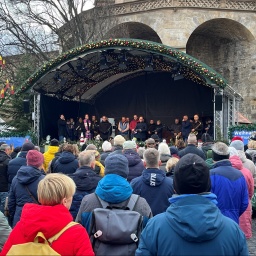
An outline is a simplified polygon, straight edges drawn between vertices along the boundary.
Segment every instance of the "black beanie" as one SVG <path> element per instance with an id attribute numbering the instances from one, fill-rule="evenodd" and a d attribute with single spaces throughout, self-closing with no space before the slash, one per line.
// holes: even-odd
<path id="1" fill-rule="evenodd" d="M 205 162 L 202 158 L 197 155 L 189 153 L 181 158 L 175 167 L 174 172 L 174 188 L 177 194 L 197 194 L 206 192 L 210 192 L 211 188 L 211 185 L 209 169 Z"/>
<path id="2" fill-rule="evenodd" d="M 59 146 L 59 141 L 56 139 L 52 139 L 50 142 L 50 146 Z"/>

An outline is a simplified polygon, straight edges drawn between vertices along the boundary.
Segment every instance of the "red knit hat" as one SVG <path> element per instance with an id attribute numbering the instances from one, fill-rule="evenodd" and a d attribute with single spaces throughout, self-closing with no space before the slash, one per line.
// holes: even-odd
<path id="1" fill-rule="evenodd" d="M 42 153 L 36 150 L 29 150 L 26 156 L 27 161 L 27 165 L 29 166 L 33 166 L 37 168 L 38 168 L 42 165 L 44 161 L 44 157 Z"/>
<path id="2" fill-rule="evenodd" d="M 243 142 L 243 139 L 241 137 L 237 136 L 236 136 L 234 137 L 233 137 L 231 141 L 234 142 L 232 141 L 239 140 Z"/>

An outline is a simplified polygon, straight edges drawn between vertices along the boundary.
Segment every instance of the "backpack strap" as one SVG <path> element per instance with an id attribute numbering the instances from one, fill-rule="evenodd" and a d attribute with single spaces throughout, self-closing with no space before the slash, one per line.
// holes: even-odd
<path id="1" fill-rule="evenodd" d="M 102 208 L 106 209 L 109 205 L 109 203 L 103 200 L 97 195 L 95 193 L 95 195 L 99 201 L 101 205 Z"/>
<path id="2" fill-rule="evenodd" d="M 133 211 L 133 209 L 134 209 L 137 202 L 139 198 L 139 195 L 133 194 L 130 196 L 129 202 L 128 200 L 127 208 L 129 208 L 129 210 Z"/>
<path id="3" fill-rule="evenodd" d="M 65 231 L 71 227 L 80 224 L 76 222 L 71 221 L 73 222 L 68 223 L 66 226 L 55 235 L 52 237 L 48 239 L 48 242 L 52 243 L 54 241 L 58 239 Z"/>

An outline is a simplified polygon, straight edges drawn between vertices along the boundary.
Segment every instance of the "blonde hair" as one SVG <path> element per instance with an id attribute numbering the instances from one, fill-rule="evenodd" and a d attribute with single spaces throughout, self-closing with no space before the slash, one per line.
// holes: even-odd
<path id="1" fill-rule="evenodd" d="M 252 140 L 249 140 L 248 145 L 248 149 L 256 149 L 256 141 Z"/>
<path id="2" fill-rule="evenodd" d="M 179 159 L 175 157 L 173 157 L 169 159 L 166 164 L 166 171 L 168 172 L 176 166 L 176 165 L 179 161 Z"/>
<path id="3" fill-rule="evenodd" d="M 76 190 L 76 186 L 73 180 L 69 177 L 63 174 L 59 173 L 52 173 L 54 174 L 49 174 L 43 179 L 39 182 L 38 187 L 37 194 L 38 192 L 38 198 L 39 202 L 43 205 L 47 205 L 52 206 L 60 204 L 64 198 L 69 198 L 73 196 Z"/>

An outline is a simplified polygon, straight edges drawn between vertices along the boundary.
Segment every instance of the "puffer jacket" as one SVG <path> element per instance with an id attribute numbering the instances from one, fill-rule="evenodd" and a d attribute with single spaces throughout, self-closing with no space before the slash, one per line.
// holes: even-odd
<path id="1" fill-rule="evenodd" d="M 35 203 L 34 201 L 27 190 L 28 189 L 35 199 L 36 200 L 38 201 L 37 194 L 37 190 L 38 184 L 45 176 L 40 170 L 34 167 L 30 166 L 22 166 L 17 173 L 12 182 L 9 193 L 8 200 L 8 204 L 11 222 L 12 222 L 12 227 L 14 227 L 18 221 L 19 221 L 22 209 L 25 203 L 32 202 L 30 203 Z"/>
<path id="2" fill-rule="evenodd" d="M 78 163 L 78 161 L 73 153 L 67 151 L 63 151 L 60 156 L 56 161 L 53 166 L 52 174 L 53 173 L 57 173 L 70 174 L 74 173 L 79 166 Z"/>
<path id="3" fill-rule="evenodd" d="M 234 155 L 229 159 L 233 167 L 241 171 L 245 179 L 247 184 L 248 193 L 249 199 L 248 197 L 249 202 L 248 206 L 245 212 L 240 216 L 239 221 L 239 225 L 240 227 L 243 231 L 247 239 L 251 238 L 252 236 L 252 217 L 251 219 L 252 214 L 252 210 L 251 199 L 254 193 L 254 180 L 252 175 L 250 171 L 247 169 L 243 167 L 243 164 L 239 157 Z"/>
<path id="4" fill-rule="evenodd" d="M 131 181 L 131 185 L 133 189 L 133 193 L 137 194 L 141 196 L 146 199 L 151 209 L 154 216 L 165 211 L 169 207 L 170 203 L 169 204 L 168 199 L 174 194 L 173 183 L 173 179 L 170 177 L 166 177 L 166 171 L 161 170 L 156 168 L 148 168 L 142 172 L 142 176 L 136 178 Z"/>
<path id="5" fill-rule="evenodd" d="M 13 230 L 6 243 L 0 255 L 6 255 L 12 245 L 27 243 L 33 241 L 38 232 L 42 232 L 47 239 L 51 238 L 65 227 L 69 223 L 72 221 L 72 217 L 67 208 L 62 205 L 48 206 L 32 204 L 28 203 L 27 205 L 26 203 L 22 212 L 21 218 Z M 56 251 L 60 255 L 66 256 L 79 255 L 94 256 L 91 244 L 86 231 L 82 226 L 78 224 L 73 226 L 68 229 L 56 240 L 51 244 L 52 249 Z"/>
<path id="6" fill-rule="evenodd" d="M 133 179 L 137 177 L 141 176 L 142 173 L 144 169 L 144 165 L 138 153 L 131 149 L 127 150 L 125 150 L 123 154 L 127 159 L 128 160 L 129 172 L 127 179 L 129 183 L 132 179 Z"/>
<path id="7" fill-rule="evenodd" d="M 59 148 L 58 146 L 49 146 L 47 151 L 43 154 L 44 156 L 44 170 L 48 170 L 48 166 L 49 164 L 55 156 L 56 153 L 58 152 Z"/>
<path id="8" fill-rule="evenodd" d="M 71 206 L 70 211 L 72 215 L 74 220 L 75 220 L 82 200 L 85 195 L 95 192 L 94 191 L 102 177 L 95 173 L 92 168 L 91 168 L 87 166 L 83 166 L 83 167 L 78 168 L 75 173 L 69 175 L 74 181 L 76 185 L 76 191 L 73 197 L 72 205 Z"/>

